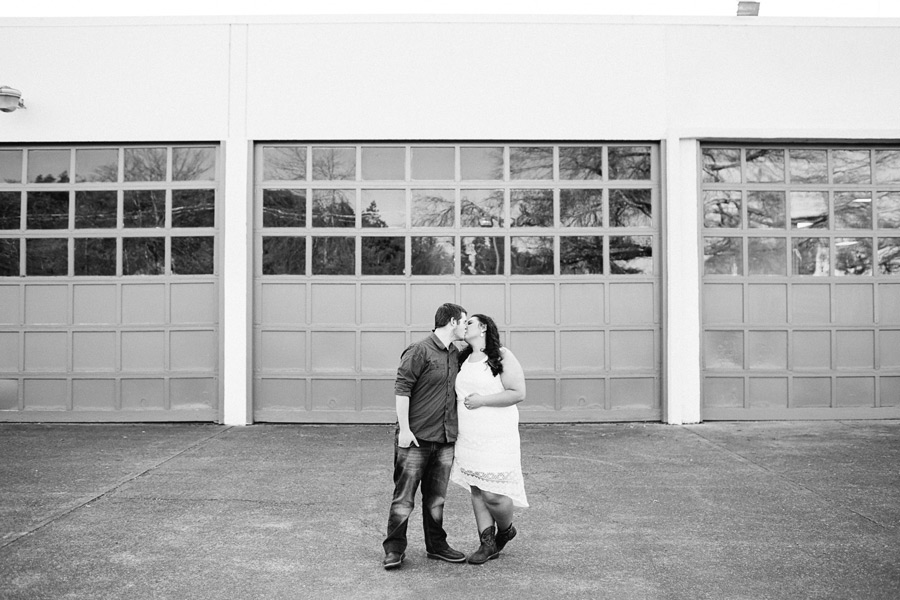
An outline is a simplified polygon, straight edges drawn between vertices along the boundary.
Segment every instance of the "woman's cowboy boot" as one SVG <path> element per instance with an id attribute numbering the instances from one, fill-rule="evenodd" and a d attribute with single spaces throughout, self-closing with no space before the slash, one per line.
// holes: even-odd
<path id="1" fill-rule="evenodd" d="M 467 562 L 471 564 L 482 564 L 486 561 L 497 557 L 499 553 L 496 543 L 495 538 L 494 526 L 493 525 L 481 531 L 480 538 L 481 544 L 479 548 L 467 558 Z"/>
<path id="2" fill-rule="evenodd" d="M 506 544 L 516 536 L 517 531 L 511 523 L 505 531 L 498 530 L 495 537 L 495 540 L 498 553 L 504 548 Z"/>

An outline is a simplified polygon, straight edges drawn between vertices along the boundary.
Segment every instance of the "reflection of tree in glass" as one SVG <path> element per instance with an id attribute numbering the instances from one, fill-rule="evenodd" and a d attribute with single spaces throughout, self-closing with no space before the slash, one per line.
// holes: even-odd
<path id="1" fill-rule="evenodd" d="M 577 180 L 602 179 L 602 147 L 559 147 L 560 154 L 559 165 L 561 179 Z"/>
<path id="2" fill-rule="evenodd" d="M 306 170 L 307 150 L 306 146 L 288 146 L 286 147 L 264 147 L 263 152 L 264 172 L 263 179 L 268 180 L 302 180 L 306 178 Z"/>
<path id="3" fill-rule="evenodd" d="M 502 275 L 504 271 L 503 259 L 504 237 L 495 237 L 479 236 L 477 237 L 464 237 L 462 241 L 462 262 L 461 269 L 463 274 L 478 275 L 489 274 Z"/>
<path id="4" fill-rule="evenodd" d="M 124 212 L 124 227 L 163 227 L 165 223 L 165 192 L 161 190 L 125 190 L 124 195 L 123 213 Z"/>
<path id="5" fill-rule="evenodd" d="M 705 182 L 740 182 L 740 150 L 736 149 L 703 148 L 703 169 Z"/>
<path id="6" fill-rule="evenodd" d="M 784 192 L 778 191 L 750 191 L 748 195 L 747 207 L 748 221 L 751 227 L 762 228 L 785 228 L 785 203 Z"/>
<path id="7" fill-rule="evenodd" d="M 192 148 L 174 148 L 172 163 L 174 181 L 183 181 L 203 179 L 210 179 L 214 178 L 215 154 L 213 148 Z"/>
<path id="8" fill-rule="evenodd" d="M 214 191 L 210 189 L 199 189 L 195 190 L 173 190 L 172 197 L 172 227 L 213 227 L 215 222 L 215 212 Z"/>
<path id="9" fill-rule="evenodd" d="M 0 238 L 0 276 L 14 277 L 19 275 L 19 239 Z"/>
<path id="10" fill-rule="evenodd" d="M 741 224 L 741 215 L 740 192 L 729 192 L 705 192 L 704 197 L 704 227 L 713 228 L 738 228 Z"/>
<path id="11" fill-rule="evenodd" d="M 876 176 L 876 183 L 900 183 L 900 150 L 875 150 Z"/>
<path id="12" fill-rule="evenodd" d="M 452 274 L 454 270 L 453 237 L 413 237 L 411 241 L 412 245 L 411 251 L 412 269 L 412 275 L 437 275 Z"/>
<path id="13" fill-rule="evenodd" d="M 305 273 L 306 240 L 302 237 L 293 237 L 265 236 L 262 241 L 262 271 L 264 275 L 278 275 L 282 274 L 301 275 Z"/>
<path id="14" fill-rule="evenodd" d="M 355 179 L 355 148 L 313 148 L 313 178 L 319 180 L 350 180 Z"/>
<path id="15" fill-rule="evenodd" d="M 516 237 L 511 240 L 511 274 L 553 274 L 553 250 L 552 237 Z"/>
<path id="16" fill-rule="evenodd" d="M 502 190 L 491 190 L 486 196 L 478 190 L 463 191 L 461 202 L 461 211 L 462 227 L 498 227 L 503 226 L 503 220 L 502 213 L 503 209 L 504 195 Z"/>
<path id="17" fill-rule="evenodd" d="M 724 237 L 720 238 L 705 238 L 704 265 L 704 273 L 709 274 L 742 275 L 742 261 L 741 238 L 733 238 Z"/>
<path id="18" fill-rule="evenodd" d="M 784 182 L 784 151 L 775 149 L 766 149 L 748 148 L 746 151 L 747 181 L 752 182 Z"/>
<path id="19" fill-rule="evenodd" d="M 304 190 L 273 189 L 265 189 L 263 193 L 263 227 L 305 227 L 306 221 L 306 196 Z"/>
<path id="20" fill-rule="evenodd" d="M 652 244 L 650 238 L 643 236 L 610 237 L 610 274 L 641 274 L 649 272 L 646 266 L 648 261 L 643 259 L 652 259 Z"/>
<path id="21" fill-rule="evenodd" d="M 165 148 L 125 148 L 125 181 L 164 181 L 166 177 L 166 171 L 167 153 Z"/>
<path id="22" fill-rule="evenodd" d="M 355 242 L 353 237 L 314 237 L 312 262 L 313 274 L 334 275 L 353 275 L 355 270 Z"/>
<path id="23" fill-rule="evenodd" d="M 608 148 L 609 172 L 609 178 L 613 180 L 649 180 L 651 175 L 651 165 L 650 148 L 645 146 L 631 147 L 614 147 Z"/>
<path id="24" fill-rule="evenodd" d="M 565 236 L 560 238 L 560 266 L 562 274 L 603 274 L 603 238 L 599 236 Z"/>
<path id="25" fill-rule="evenodd" d="M 214 238 L 209 236 L 201 237 L 172 237 L 171 245 L 172 262 L 171 266 L 173 274 L 212 274 L 214 269 Z"/>
<path id="26" fill-rule="evenodd" d="M 362 212 L 362 228 L 384 228 L 388 226 L 386 222 L 381 217 L 376 201 L 373 200 L 367 208 Z M 390 238 L 382 238 L 386 240 Z"/>
<path id="27" fill-rule="evenodd" d="M 553 149 L 549 147 L 510 147 L 510 175 L 512 180 L 536 180 L 553 178 Z"/>
<path id="28" fill-rule="evenodd" d="M 313 197 L 313 227 L 355 227 L 355 212 L 354 207 L 344 190 L 314 190 Z"/>
<path id="29" fill-rule="evenodd" d="M 871 196 L 869 192 L 836 192 L 834 198 L 835 228 L 871 228 L 872 221 L 871 216 Z"/>
<path id="30" fill-rule="evenodd" d="M 404 237 L 362 237 L 362 274 L 367 275 L 403 275 L 405 268 Z"/>
<path id="31" fill-rule="evenodd" d="M 114 276 L 116 272 L 116 238 L 76 238 L 74 249 L 74 274 L 85 276 Z"/>
<path id="32" fill-rule="evenodd" d="M 512 225 L 516 227 L 548 227 L 553 225 L 553 199 L 551 190 L 512 190 L 511 195 L 511 204 L 510 208 Z"/>
<path id="33" fill-rule="evenodd" d="M 124 238 L 123 243 L 123 275 L 162 275 L 165 270 L 165 244 L 163 238 Z"/>
<path id="34" fill-rule="evenodd" d="M 59 175 L 55 176 L 50 174 L 44 175 L 37 175 L 35 178 L 34 183 L 65 183 L 69 181 L 68 170 L 63 170 Z"/>
<path id="35" fill-rule="evenodd" d="M 880 274 L 891 275 L 900 273 L 900 238 L 880 238 L 879 243 L 878 257 Z"/>
<path id="36" fill-rule="evenodd" d="M 836 249 L 835 270 L 835 275 L 868 275 L 872 273 L 872 249 L 871 240 L 867 238 L 835 238 Z"/>
<path id="37" fill-rule="evenodd" d="M 842 184 L 869 183 L 871 179 L 870 166 L 870 155 L 868 150 L 852 150 L 848 151 L 836 150 L 832 152 L 833 170 L 833 182 L 836 184 Z"/>
<path id="38" fill-rule="evenodd" d="M 563 226 L 576 227 L 601 227 L 603 223 L 602 190 L 570 190 L 562 189 L 560 193 L 560 221 Z"/>
<path id="39" fill-rule="evenodd" d="M 451 227 L 454 223 L 454 204 L 453 200 L 436 194 L 414 191 L 413 216 L 413 221 L 412 225 L 415 227 Z"/>
<path id="40" fill-rule="evenodd" d="M 803 238 L 794 240 L 793 257 L 793 273 L 799 275 L 828 276 L 830 269 L 829 244 L 827 238 Z"/>
<path id="41" fill-rule="evenodd" d="M 610 227 L 641 227 L 650 226 L 652 222 L 652 210 L 651 191 L 647 189 L 641 189 L 629 190 L 619 189 L 610 191 Z"/>
<path id="42" fill-rule="evenodd" d="M 0 192 L 0 230 L 19 229 L 20 225 L 21 197 L 19 192 Z"/>

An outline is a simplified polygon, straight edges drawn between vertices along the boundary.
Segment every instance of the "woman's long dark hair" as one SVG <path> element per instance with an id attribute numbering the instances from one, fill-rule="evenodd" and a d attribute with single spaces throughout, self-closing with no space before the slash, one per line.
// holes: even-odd
<path id="1" fill-rule="evenodd" d="M 475 314 L 470 317 L 475 318 L 481 323 L 486 326 L 485 337 L 484 351 L 487 357 L 487 363 L 491 369 L 493 376 L 499 376 L 503 371 L 502 359 L 500 353 L 501 346 L 498 329 L 492 318 L 482 314 Z M 472 354 L 473 350 L 471 346 L 468 346 L 460 353 L 459 360 L 460 365 Z"/>

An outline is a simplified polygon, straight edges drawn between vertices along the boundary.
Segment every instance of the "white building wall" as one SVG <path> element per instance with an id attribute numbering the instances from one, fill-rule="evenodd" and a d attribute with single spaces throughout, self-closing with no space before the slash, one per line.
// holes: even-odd
<path id="1" fill-rule="evenodd" d="M 248 423 L 250 291 L 249 225 L 251 145 L 255 140 L 436 140 L 661 140 L 666 142 L 667 286 L 665 420 L 675 423 L 699 421 L 699 346 L 696 155 L 698 139 L 900 140 L 900 67 L 900 20 L 816 20 L 741 18 L 477 17 L 279 18 L 0 20 L 0 83 L 21 89 L 29 109 L 0 115 L 0 143 L 127 141 L 207 141 L 223 143 L 226 157 L 223 296 L 224 422 Z"/>

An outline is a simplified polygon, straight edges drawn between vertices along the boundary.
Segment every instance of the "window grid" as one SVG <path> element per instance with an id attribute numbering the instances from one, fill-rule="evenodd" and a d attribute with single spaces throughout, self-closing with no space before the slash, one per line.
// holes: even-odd
<path id="1" fill-rule="evenodd" d="M 652 277 L 658 272 L 659 186 L 658 148 L 652 144 L 619 144 L 484 144 L 462 145 L 440 144 L 418 145 L 262 144 L 257 147 L 257 255 L 262 257 L 255 268 L 261 275 L 345 275 L 420 276 L 425 275 L 554 277 L 579 274 Z M 602 224 L 573 226 L 561 223 L 561 197 L 596 189 L 602 197 Z M 388 196 L 393 192 L 403 217 L 389 221 L 367 211 L 370 197 L 380 194 Z M 323 238 L 334 238 L 332 246 L 354 253 L 337 272 L 325 273 Z M 429 226 L 416 210 L 416 199 L 432 189 L 432 210 L 421 212 L 440 225 Z M 277 223 L 274 215 L 283 211 L 285 196 L 295 197 L 294 217 Z M 382 150 L 397 162 L 392 167 L 365 162 Z M 620 211 L 626 221 L 610 223 L 611 208 L 632 203 L 640 208 Z M 452 156 L 452 164 L 427 164 L 424 158 L 433 155 Z M 544 204 L 553 214 L 532 216 L 524 213 Z M 379 170 L 392 170 L 393 179 L 372 179 Z M 420 179 L 420 171 L 430 175 L 442 168 L 443 178 Z M 602 255 L 586 260 L 575 253 L 602 251 Z M 583 238 L 596 238 L 600 244 L 579 245 Z M 596 179 L 569 179 L 563 176 L 575 173 Z M 540 158 L 531 163 L 521 157 L 530 153 Z M 531 178 L 518 180 L 516 174 L 527 171 Z M 433 255 L 448 264 L 431 265 Z M 402 262 L 390 253 L 403 253 Z M 473 171 L 479 178 L 467 179 Z"/>

